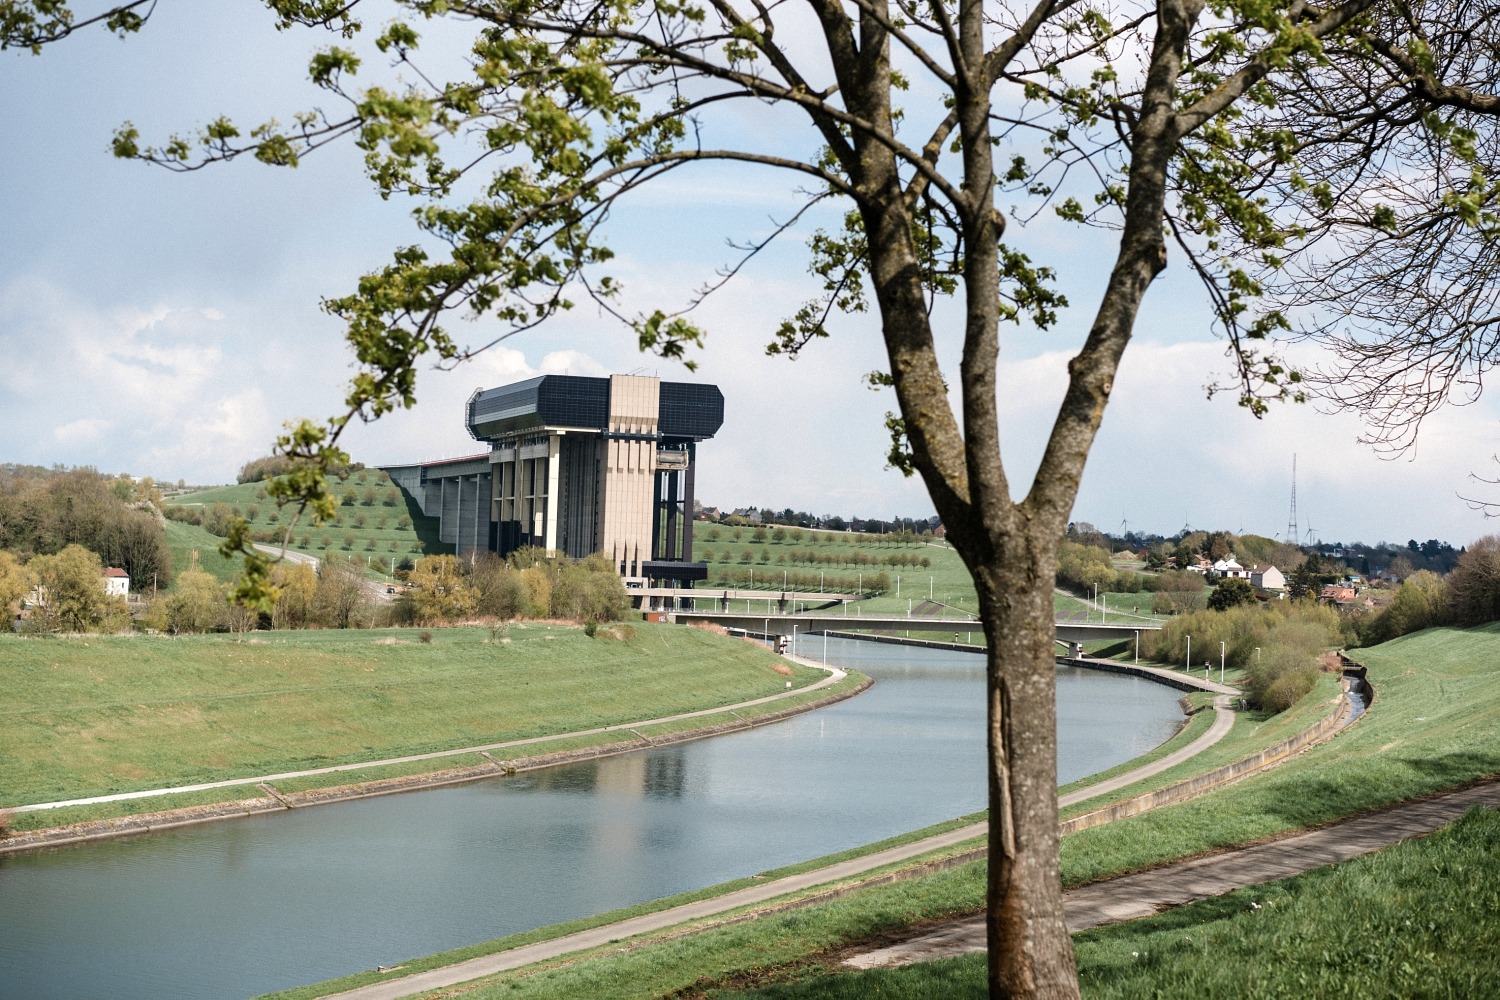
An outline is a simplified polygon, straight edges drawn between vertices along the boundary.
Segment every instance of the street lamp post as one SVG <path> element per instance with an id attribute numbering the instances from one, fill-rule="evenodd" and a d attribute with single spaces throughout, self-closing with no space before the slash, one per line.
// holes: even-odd
<path id="1" fill-rule="evenodd" d="M 1186 638 L 1186 645 L 1185 670 L 1190 672 L 1191 664 L 1191 637 L 1189 634 Z"/>
<path id="2" fill-rule="evenodd" d="M 1221 686 L 1224 681 L 1225 667 L 1226 645 L 1225 641 L 1221 641 Z"/>

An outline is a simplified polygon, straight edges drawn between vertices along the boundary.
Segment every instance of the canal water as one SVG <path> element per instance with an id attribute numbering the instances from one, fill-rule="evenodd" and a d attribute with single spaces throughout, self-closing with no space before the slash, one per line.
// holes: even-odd
<path id="1" fill-rule="evenodd" d="M 877 685 L 855 699 L 760 729 L 671 747 L 453 787 L 337 804 L 0 860 L 0 998 L 242 998 L 445 950 L 733 879 L 864 844 L 984 808 L 983 661 L 977 654 L 829 639 L 826 659 L 873 675 Z M 1066 783 L 1139 755 L 1168 738 L 1182 721 L 1174 690 L 1125 675 L 1058 668 L 1060 781 Z M 799 651 L 821 659 L 824 641 L 807 636 Z"/>

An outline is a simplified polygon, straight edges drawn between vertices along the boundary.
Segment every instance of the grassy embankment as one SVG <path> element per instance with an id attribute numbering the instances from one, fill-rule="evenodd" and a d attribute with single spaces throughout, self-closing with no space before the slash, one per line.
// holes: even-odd
<path id="1" fill-rule="evenodd" d="M 1430 844 L 1417 844 L 1370 860 L 1186 908 L 1150 920 L 1092 932 L 1079 940 L 1080 969 L 1091 994 L 1108 979 L 1118 995 L 1227 995 L 1243 993 L 1240 985 L 1270 973 L 1268 955 L 1283 955 L 1281 977 L 1265 995 L 1336 995 L 1345 964 L 1364 959 L 1374 971 L 1346 995 L 1369 995 L 1405 962 L 1401 981 L 1427 984 L 1424 995 L 1460 997 L 1493 993 L 1470 986 L 1495 982 L 1494 823 L 1491 817 L 1479 832 L 1465 829 L 1432 844 L 1460 843 L 1423 861 Z M 1063 840 L 1064 883 L 1073 885 L 1229 846 L 1261 840 L 1500 773 L 1500 672 L 1500 624 L 1473 631 L 1432 630 L 1356 654 L 1368 665 L 1378 699 L 1372 712 L 1350 731 L 1272 770 L 1194 801 L 1079 833 Z M 678 932 L 508 973 L 464 994 L 471 998 L 658 997 L 691 987 L 693 996 L 740 996 L 734 989 L 787 980 L 781 992 L 746 994 L 781 998 L 983 996 L 983 959 L 963 959 L 880 973 L 831 972 L 827 962 L 838 947 L 886 931 L 981 908 L 985 865 L 976 862 L 915 879 L 861 890 L 840 899 L 683 935 Z M 1177 981 L 1182 965 L 1201 962 L 1203 935 L 1215 944 L 1204 980 Z M 1319 687 L 1298 708 L 1311 720 L 1326 711 L 1327 689 Z M 1484 872 L 1437 887 L 1431 874 L 1477 869 Z M 1280 893 L 1299 902 L 1252 911 L 1244 900 L 1281 899 Z M 298 996 L 323 995 L 352 985 L 347 981 L 296 992 Z M 503 950 L 521 942 L 510 939 L 467 950 L 469 954 Z M 1480 889 L 1475 906 L 1465 901 L 1471 882 Z M 1383 894 L 1394 891 L 1401 908 L 1393 910 Z M 1140 962 L 1130 951 L 1163 956 Z"/>
<path id="2" fill-rule="evenodd" d="M 394 563 L 426 554 L 451 552 L 452 547 L 437 540 L 437 519 L 424 516 L 418 506 L 379 469 L 365 469 L 331 481 L 330 489 L 339 502 L 335 520 L 315 527 L 306 516 L 294 527 L 288 548 L 319 558 L 333 555 Z M 267 497 L 264 483 L 247 483 L 198 491 L 168 498 L 167 505 L 194 507 L 206 511 L 216 504 L 224 504 L 231 513 L 248 518 L 252 531 L 274 532 L 277 545 L 294 510 L 277 508 L 275 501 Z M 221 538 L 195 525 L 168 521 L 168 538 L 178 573 L 185 569 L 190 552 L 197 549 L 203 569 L 226 581 L 239 569 L 215 553 Z"/>
<path id="3" fill-rule="evenodd" d="M 517 622 L 499 642 L 484 628 L 433 630 L 428 644 L 414 630 L 259 632 L 243 642 L 227 636 L 31 638 L 0 637 L 9 693 L 0 715 L 7 750 L 0 760 L 0 807 L 270 774 L 578 731 L 720 706 L 784 692 L 788 676 L 799 689 L 826 675 L 787 662 L 754 645 L 696 630 L 643 623 L 629 640 L 587 637 L 579 627 Z M 13 815 L 12 826 L 20 830 L 258 795 L 251 786 Z M 288 791 L 482 763 L 476 754 L 286 782 L 277 786 Z M 638 740 L 619 732 L 527 747 L 526 755 Z M 649 735 L 731 722 L 726 714 L 644 730 Z M 784 700 L 759 711 L 768 712 L 796 704 Z"/>
<path id="4" fill-rule="evenodd" d="M 231 560 L 219 554 L 218 547 L 223 540 L 198 526 L 187 523 L 168 520 L 165 525 L 166 538 L 172 557 L 175 583 L 176 578 L 193 567 L 195 559 L 200 570 L 210 574 L 224 584 L 233 581 L 241 571 L 237 560 Z"/>
<path id="5" fill-rule="evenodd" d="M 1250 996 L 1267 1000 L 1301 1000 L 1308 997 L 1469 997 L 1500 996 L 1500 925 L 1492 918 L 1500 904 L 1500 812 L 1477 810 L 1434 836 L 1394 846 L 1381 854 L 1193 904 L 1150 918 L 1086 932 L 1074 939 L 1083 995 L 1098 1000 L 1141 997 L 1184 998 Z M 860 1000 L 872 996 L 901 1000 L 985 998 L 984 955 L 973 954 L 896 969 L 820 977 L 811 981 L 758 990 L 715 992 L 721 1000 L 755 997 L 759 1000 Z"/>

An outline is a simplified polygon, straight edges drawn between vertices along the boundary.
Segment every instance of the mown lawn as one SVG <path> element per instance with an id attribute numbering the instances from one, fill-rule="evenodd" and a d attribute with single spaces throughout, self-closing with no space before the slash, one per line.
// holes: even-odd
<path id="1" fill-rule="evenodd" d="M 771 668 L 791 666 L 798 687 L 825 675 L 786 663 L 758 646 L 692 629 L 642 623 L 633 639 L 589 638 L 577 627 L 518 622 L 499 643 L 484 628 L 434 629 L 428 644 L 413 630 L 252 633 L 244 642 L 228 636 L 31 638 L 0 637 L 0 662 L 4 662 L 8 694 L 0 708 L 5 751 L 0 757 L 0 807 L 301 769 L 585 729 L 718 706 L 784 691 L 787 678 Z"/>

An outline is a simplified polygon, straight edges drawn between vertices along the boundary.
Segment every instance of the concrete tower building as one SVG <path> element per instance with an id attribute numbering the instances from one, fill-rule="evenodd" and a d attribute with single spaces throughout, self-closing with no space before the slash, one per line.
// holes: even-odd
<path id="1" fill-rule="evenodd" d="M 662 381 L 653 377 L 615 375 L 608 378 L 549 375 L 475 393 L 468 403 L 468 429 L 475 438 L 490 445 L 487 454 L 447 462 L 385 468 L 395 481 L 416 498 L 425 512 L 441 517 L 440 539 L 453 542 L 460 552 L 483 547 L 503 555 L 528 545 L 577 558 L 604 552 L 627 580 L 682 585 L 706 577 L 706 567 L 692 560 L 692 521 L 696 444 L 715 435 L 723 421 L 723 398 L 716 386 Z"/>

